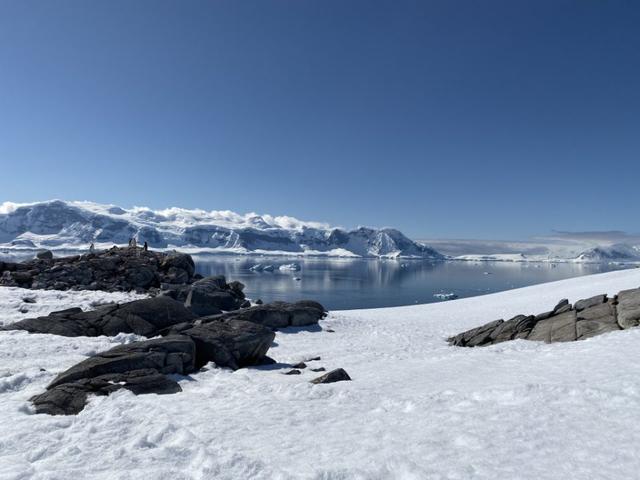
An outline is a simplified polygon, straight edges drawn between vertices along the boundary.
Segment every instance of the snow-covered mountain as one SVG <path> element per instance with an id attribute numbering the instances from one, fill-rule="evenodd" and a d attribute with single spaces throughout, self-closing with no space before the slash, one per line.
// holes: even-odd
<path id="1" fill-rule="evenodd" d="M 100 246 L 127 244 L 130 238 L 135 237 L 139 243 L 147 241 L 152 248 L 165 248 L 204 249 L 216 252 L 245 253 L 265 253 L 378 257 L 415 257 L 441 260 L 445 258 L 432 248 L 411 240 L 397 230 L 388 228 L 376 229 L 361 227 L 354 230 L 346 230 L 315 222 L 304 222 L 291 217 L 248 214 L 242 215 L 229 211 L 210 211 L 173 208 L 157 211 L 139 207 L 125 209 L 112 205 L 104 205 L 88 202 L 70 202 L 55 200 L 28 204 L 3 203 L 0 207 L 0 241 L 5 247 L 44 248 L 71 248 L 85 246 L 93 242 Z"/>
<path id="2" fill-rule="evenodd" d="M 581 253 L 577 258 L 578 261 L 591 262 L 625 261 L 640 261 L 640 246 L 620 243 L 607 246 L 598 246 L 587 250 Z"/>

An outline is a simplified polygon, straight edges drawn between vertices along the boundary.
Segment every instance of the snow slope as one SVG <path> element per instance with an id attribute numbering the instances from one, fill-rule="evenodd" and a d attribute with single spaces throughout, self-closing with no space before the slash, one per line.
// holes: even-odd
<path id="1" fill-rule="evenodd" d="M 55 200 L 29 204 L 3 203 L 0 207 L 0 240 L 7 248 L 63 248 L 86 247 L 91 243 L 108 247 L 114 244 L 127 244 L 130 237 L 136 237 L 139 244 L 146 241 L 154 248 L 178 247 L 187 252 L 203 251 L 237 253 L 299 254 L 316 255 L 390 257 L 402 256 L 438 259 L 443 258 L 437 251 L 411 240 L 395 229 L 374 229 L 363 227 L 348 231 L 316 222 L 304 222 L 291 217 L 250 214 L 242 215 L 228 211 L 210 211 L 173 208 L 156 211 L 140 207 L 127 210 L 113 205 L 104 205 L 88 202 L 67 202 Z"/>
<path id="2" fill-rule="evenodd" d="M 616 332 L 575 343 L 550 345 L 519 340 L 485 348 L 469 349 L 447 346 L 445 337 L 497 318 L 547 310 L 561 297 L 575 299 L 640 286 L 640 268 L 578 278 L 443 303 L 385 309 L 332 312 L 321 325 L 336 332 L 299 331 L 279 332 L 270 354 L 281 362 L 295 362 L 318 355 L 323 358 L 308 365 L 345 368 L 354 381 L 314 386 L 307 382 L 316 375 L 307 369 L 299 376 L 284 376 L 281 370 L 264 367 L 231 371 L 212 368 L 181 380 L 182 394 L 136 396 L 123 390 L 109 397 L 94 398 L 77 417 L 53 417 L 31 414 L 27 398 L 42 391 L 55 374 L 94 352 L 127 339 L 70 338 L 0 331 L 0 479 L 9 479 L 334 479 L 636 479 L 640 464 L 637 446 L 640 441 L 640 376 L 634 366 L 640 347 L 640 329 Z M 16 319 L 15 309 L 3 300 L 2 307 Z M 72 306 L 62 298 L 59 308 Z"/>

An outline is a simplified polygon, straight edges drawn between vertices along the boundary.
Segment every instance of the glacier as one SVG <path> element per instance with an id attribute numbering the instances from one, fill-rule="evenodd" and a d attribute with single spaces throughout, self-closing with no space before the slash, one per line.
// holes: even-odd
<path id="1" fill-rule="evenodd" d="M 70 249 L 87 248 L 92 242 L 98 247 L 127 244 L 130 238 L 136 238 L 139 245 L 144 242 L 157 249 L 179 248 L 183 251 L 243 254 L 300 255 L 394 258 L 407 257 L 440 260 L 446 258 L 432 248 L 408 238 L 396 229 L 360 227 L 352 230 L 332 227 L 326 223 L 301 221 L 292 217 L 237 213 L 229 211 L 208 211 L 197 209 L 172 208 L 161 210 L 154 210 L 144 207 L 124 208 L 90 202 L 53 200 L 24 204 L 5 202 L 0 205 L 0 246 L 5 249 Z"/>

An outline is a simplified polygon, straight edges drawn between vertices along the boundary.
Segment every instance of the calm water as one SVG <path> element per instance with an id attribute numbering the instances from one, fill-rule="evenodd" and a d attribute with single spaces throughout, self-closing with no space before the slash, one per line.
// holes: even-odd
<path id="1" fill-rule="evenodd" d="M 265 301 L 282 300 L 315 299 L 330 309 L 348 309 L 396 306 L 440 301 L 433 294 L 453 292 L 461 298 L 473 296 L 573 277 L 625 268 L 614 265 L 595 265 L 561 264 L 556 265 L 495 262 L 443 262 L 435 263 L 413 260 L 331 259 L 287 259 L 252 257 L 247 258 L 208 255 L 194 256 L 197 271 L 204 275 L 223 274 L 229 279 L 238 280 L 245 284 L 247 296 L 254 299 L 260 298 Z M 249 268 L 258 263 L 275 266 L 274 272 L 253 272 Z M 278 270 L 278 266 L 294 262 L 300 265 L 301 270 L 295 272 Z"/>
<path id="2" fill-rule="evenodd" d="M 197 271 L 204 275 L 224 274 L 228 280 L 238 280 L 246 285 L 245 292 L 250 299 L 260 298 L 264 301 L 311 299 L 317 300 L 330 309 L 348 309 L 384 307 L 436 302 L 441 301 L 433 296 L 438 293 L 453 293 L 462 298 L 568 278 L 626 268 L 618 265 L 599 265 L 557 264 L 554 268 L 549 264 L 494 262 L 442 262 L 434 263 L 417 260 L 333 259 L 285 259 L 277 257 L 236 257 L 229 255 L 193 255 Z M 33 258 L 33 253 L 17 256 L 0 252 L 0 259 L 16 261 Z M 274 266 L 274 272 L 254 272 L 249 269 L 257 263 Z M 296 262 L 302 268 L 298 271 L 279 271 L 279 266 Z"/>

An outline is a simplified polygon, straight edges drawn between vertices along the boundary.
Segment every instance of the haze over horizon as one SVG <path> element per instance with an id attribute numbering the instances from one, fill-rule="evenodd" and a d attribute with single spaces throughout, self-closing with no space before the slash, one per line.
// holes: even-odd
<path id="1" fill-rule="evenodd" d="M 174 2 L 156 1 L 93 3 L 75 1 L 37 1 L 1 3 L 0 9 L 0 165 L 4 180 L 2 201 L 27 202 L 57 198 L 153 208 L 181 207 L 290 216 L 340 226 L 391 226 L 414 238 L 524 239 L 556 230 L 583 232 L 606 231 L 637 232 L 640 104 L 640 4 L 622 1 L 450 2 Z"/>

